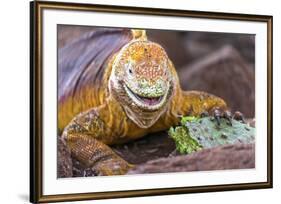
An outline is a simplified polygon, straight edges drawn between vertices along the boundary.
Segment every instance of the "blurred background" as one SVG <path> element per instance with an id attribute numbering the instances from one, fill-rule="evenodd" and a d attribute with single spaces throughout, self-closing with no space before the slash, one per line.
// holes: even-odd
<path id="1" fill-rule="evenodd" d="M 232 112 L 239 111 L 243 113 L 246 118 L 255 118 L 255 36 L 251 34 L 218 33 L 204 32 L 182 31 L 151 30 L 147 30 L 147 35 L 149 40 L 159 43 L 165 49 L 176 68 L 179 76 L 181 85 L 184 90 L 199 90 L 208 92 L 221 97 L 227 102 Z M 81 37 L 85 34 L 100 29 L 96 27 L 64 25 L 58 25 L 58 48 L 61 48 Z"/>

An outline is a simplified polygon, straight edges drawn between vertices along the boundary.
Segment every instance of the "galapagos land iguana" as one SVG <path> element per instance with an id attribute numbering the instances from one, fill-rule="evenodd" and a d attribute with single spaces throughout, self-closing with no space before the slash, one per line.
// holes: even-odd
<path id="1" fill-rule="evenodd" d="M 87 167 L 95 168 L 99 175 L 116 175 L 125 174 L 132 166 L 111 150 L 110 145 L 124 143 L 144 136 L 150 133 L 166 130 L 178 124 L 182 115 L 198 116 L 203 113 L 215 110 L 215 114 L 223 115 L 227 110 L 226 104 L 222 99 L 211 94 L 197 91 L 183 91 L 180 86 L 177 73 L 165 50 L 158 44 L 148 40 L 145 30 L 113 29 L 105 29 L 90 33 L 59 50 L 58 85 L 58 127 L 63 139 L 71 151 L 71 155 Z"/>

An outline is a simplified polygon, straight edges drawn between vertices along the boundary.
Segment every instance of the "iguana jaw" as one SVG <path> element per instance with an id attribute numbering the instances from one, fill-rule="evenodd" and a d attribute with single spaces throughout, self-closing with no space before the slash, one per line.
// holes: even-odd
<path id="1" fill-rule="evenodd" d="M 135 92 L 125 83 L 124 86 L 124 88 L 127 94 L 136 105 L 144 109 L 151 110 L 156 110 L 162 107 L 164 104 L 166 100 L 167 96 L 167 92 L 161 95 L 159 95 L 152 97 L 140 96 L 142 95 L 138 94 Z"/>

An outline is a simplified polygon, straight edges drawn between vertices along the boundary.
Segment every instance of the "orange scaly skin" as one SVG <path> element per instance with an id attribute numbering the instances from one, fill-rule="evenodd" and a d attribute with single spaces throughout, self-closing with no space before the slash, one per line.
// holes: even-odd
<path id="1" fill-rule="evenodd" d="M 124 46 L 112 57 L 108 63 L 102 79 L 102 83 L 97 87 L 84 87 L 79 97 L 67 99 L 59 107 L 59 128 L 63 128 L 64 124 L 68 124 L 63 131 L 62 136 L 66 141 L 72 152 L 72 155 L 86 166 L 91 167 L 101 175 L 112 175 L 125 174 L 132 166 L 113 152 L 108 145 L 122 143 L 142 137 L 150 133 L 166 130 L 173 126 L 178 125 L 181 115 L 190 115 L 197 116 L 204 112 L 209 112 L 215 108 L 226 110 L 226 105 L 223 100 L 211 94 L 195 91 L 184 91 L 180 88 L 179 81 L 176 71 L 172 63 L 169 59 L 164 49 L 158 44 L 148 41 L 144 31 L 140 30 L 132 30 L 134 38 Z M 75 111 L 82 104 L 89 104 L 84 106 L 83 111 L 77 115 Z"/>

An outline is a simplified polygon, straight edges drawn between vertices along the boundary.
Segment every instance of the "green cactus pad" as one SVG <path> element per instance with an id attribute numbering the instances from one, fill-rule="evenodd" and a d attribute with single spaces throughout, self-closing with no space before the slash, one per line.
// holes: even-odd
<path id="1" fill-rule="evenodd" d="M 174 140 L 178 151 L 183 154 L 188 154 L 197 151 L 201 149 L 210 148 L 222 145 L 238 143 L 253 143 L 255 140 L 255 128 L 251 127 L 247 124 L 235 120 L 231 120 L 232 125 L 230 125 L 229 121 L 224 118 L 220 119 L 220 124 L 219 126 L 213 117 L 195 118 L 197 117 L 183 117 L 181 121 L 181 126 L 175 127 L 176 128 L 171 127 L 168 133 Z"/>

